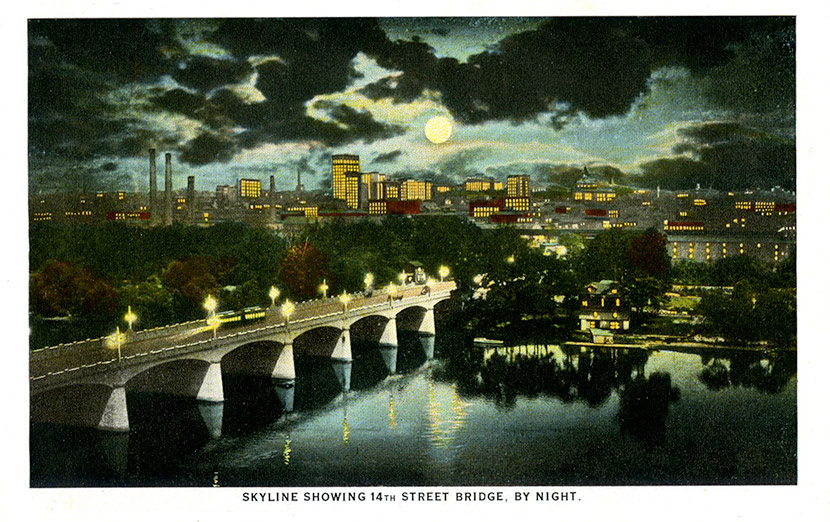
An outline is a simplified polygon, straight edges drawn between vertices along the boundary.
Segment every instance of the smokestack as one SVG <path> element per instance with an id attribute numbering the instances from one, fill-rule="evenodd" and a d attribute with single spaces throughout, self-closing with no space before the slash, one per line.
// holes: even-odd
<path id="1" fill-rule="evenodd" d="M 195 205 L 196 205 L 195 196 L 195 176 L 191 175 L 187 177 L 187 189 L 186 200 L 187 212 L 189 221 L 193 221 L 196 214 L 196 210 Z"/>
<path id="2" fill-rule="evenodd" d="M 171 153 L 166 153 L 165 156 L 165 225 L 172 225 L 172 198 L 173 200 L 172 191 L 172 176 Z"/>
<path id="3" fill-rule="evenodd" d="M 275 192 L 275 178 L 272 174 L 270 177 L 269 198 L 269 220 L 273 223 L 275 220 L 276 215 L 276 211 L 275 207 L 276 205 Z"/>
<path id="4" fill-rule="evenodd" d="M 148 206 L 150 212 L 151 224 L 158 224 L 158 214 L 159 209 L 156 201 L 157 195 L 156 166 L 156 152 L 155 148 L 149 148 L 150 182 L 149 202 Z"/>

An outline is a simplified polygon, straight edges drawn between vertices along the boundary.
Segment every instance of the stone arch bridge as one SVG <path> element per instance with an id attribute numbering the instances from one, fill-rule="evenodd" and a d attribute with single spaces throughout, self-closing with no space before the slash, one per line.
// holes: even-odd
<path id="1" fill-rule="evenodd" d="M 122 432 L 129 431 L 126 391 L 154 392 L 193 397 L 197 400 L 216 403 L 224 401 L 222 373 L 271 376 L 286 411 L 293 410 L 294 353 L 329 357 L 344 391 L 349 390 L 352 360 L 351 338 L 377 342 L 390 374 L 395 372 L 399 329 L 413 331 L 433 342 L 435 333 L 434 306 L 447 299 L 456 287 L 455 282 L 439 282 L 428 285 L 409 285 L 392 293 L 380 292 L 370 296 L 352 295 L 346 306 L 338 299 L 321 299 L 298 304 L 288 322 L 274 307 L 268 309 L 264 320 L 246 325 L 223 325 L 214 333 L 204 320 L 130 333 L 119 352 L 105 347 L 102 338 L 35 350 L 30 355 L 31 421 L 67 424 Z"/>

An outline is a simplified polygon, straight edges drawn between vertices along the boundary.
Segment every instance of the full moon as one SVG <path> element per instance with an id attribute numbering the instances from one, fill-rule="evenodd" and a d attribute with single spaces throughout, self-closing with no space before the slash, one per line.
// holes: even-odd
<path id="1" fill-rule="evenodd" d="M 424 131 L 427 139 L 433 143 L 438 144 L 446 142 L 452 134 L 452 123 L 450 119 L 445 116 L 435 116 L 427 121 Z"/>

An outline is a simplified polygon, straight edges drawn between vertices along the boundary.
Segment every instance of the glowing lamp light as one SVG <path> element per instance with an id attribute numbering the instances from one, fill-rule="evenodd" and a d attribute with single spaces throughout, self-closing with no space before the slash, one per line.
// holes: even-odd
<path id="1" fill-rule="evenodd" d="M 120 331 L 120 327 L 117 327 L 115 332 L 111 334 L 105 338 L 105 344 L 107 348 L 112 349 L 116 349 L 118 353 L 118 361 L 121 362 L 121 348 L 124 343 L 126 339 L 126 335 Z"/>
<path id="2" fill-rule="evenodd" d="M 137 319 L 137 315 L 131 311 L 131 306 L 128 306 L 128 312 L 125 314 L 124 319 L 128 324 L 128 328 L 131 332 L 133 328 L 133 323 L 135 323 Z"/>
<path id="3" fill-rule="evenodd" d="M 405 285 L 407 277 L 407 275 L 405 271 L 403 271 L 399 274 L 398 275 L 398 281 L 399 279 L 401 285 Z"/>
<path id="4" fill-rule="evenodd" d="M 276 299 L 279 297 L 280 293 L 279 289 L 274 286 L 271 286 L 271 287 L 268 294 L 272 302 L 272 308 L 273 306 L 274 308 Z"/>
<path id="5" fill-rule="evenodd" d="M 448 276 L 450 272 L 449 268 L 443 265 L 439 267 L 438 272 L 439 277 L 442 282 Z"/>
<path id="6" fill-rule="evenodd" d="M 286 324 L 288 324 L 290 317 L 293 313 L 295 309 L 294 305 L 291 301 L 287 300 L 283 304 L 280 309 L 282 314 L 286 320 Z"/>
<path id="7" fill-rule="evenodd" d="M 351 296 L 344 291 L 338 298 L 338 299 L 343 306 L 344 308 L 344 313 L 346 312 L 348 304 L 351 300 Z"/>
<path id="8" fill-rule="evenodd" d="M 513 264 L 515 261 L 515 257 L 512 255 L 511 255 L 507 257 L 506 262 L 509 264 Z"/>
<path id="9" fill-rule="evenodd" d="M 322 293 L 324 300 L 327 296 L 327 292 L 329 288 L 327 284 L 325 278 L 318 288 L 319 292 Z"/>
<path id="10" fill-rule="evenodd" d="M 364 279 L 364 285 L 367 290 L 371 289 L 372 286 L 374 282 L 374 277 L 372 273 L 366 273 Z"/>
<path id="11" fill-rule="evenodd" d="M 204 309 L 211 315 L 214 314 L 218 306 L 218 302 L 212 295 L 208 295 L 203 304 Z"/>
<path id="12" fill-rule="evenodd" d="M 397 290 L 397 286 L 394 283 L 390 282 L 386 287 L 386 292 L 391 295 L 392 294 Z"/>

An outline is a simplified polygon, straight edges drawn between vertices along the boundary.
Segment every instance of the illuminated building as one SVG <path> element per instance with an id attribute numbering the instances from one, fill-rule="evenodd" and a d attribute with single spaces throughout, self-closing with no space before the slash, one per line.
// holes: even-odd
<path id="1" fill-rule="evenodd" d="M 519 196 L 513 197 L 508 196 L 508 197 L 504 199 L 504 203 L 505 209 L 510 210 L 524 212 L 528 212 L 530 209 L 530 197 Z"/>
<path id="2" fill-rule="evenodd" d="M 301 213 L 307 218 L 314 218 L 318 217 L 319 210 L 317 206 L 295 206 L 291 207 L 287 207 L 285 211 L 292 213 Z"/>
<path id="3" fill-rule="evenodd" d="M 490 179 L 474 178 L 469 178 L 465 180 L 465 191 L 470 192 L 475 192 L 496 191 L 504 189 L 504 184 L 491 178 Z"/>
<path id="4" fill-rule="evenodd" d="M 704 222 L 696 221 L 664 221 L 664 230 L 667 232 L 702 232 L 704 229 Z"/>
<path id="5" fill-rule="evenodd" d="M 332 156 L 332 181 L 333 199 L 347 200 L 346 173 L 351 172 L 360 172 L 360 161 L 358 155 L 342 154 Z"/>
<path id="6" fill-rule="evenodd" d="M 585 287 L 581 300 L 581 307 L 578 315 L 580 322 L 580 329 L 584 331 L 595 329 L 620 330 L 628 330 L 630 325 L 630 310 L 626 305 L 619 292 L 619 283 L 611 280 L 604 280 L 597 282 L 593 282 Z"/>
<path id="7" fill-rule="evenodd" d="M 386 180 L 386 176 L 375 172 L 370 173 L 361 173 L 361 179 L 362 201 L 378 200 L 384 198 L 384 183 Z"/>
<path id="8" fill-rule="evenodd" d="M 471 201 L 469 204 L 469 216 L 477 219 L 488 218 L 495 213 L 503 211 L 505 208 L 503 199 L 498 199 L 496 200 L 485 200 Z"/>
<path id="9" fill-rule="evenodd" d="M 150 221 L 150 213 L 145 211 L 119 211 L 117 212 L 106 212 L 106 219 L 109 221 Z"/>
<path id="10" fill-rule="evenodd" d="M 390 181 L 386 181 L 383 185 L 384 195 L 383 199 L 390 200 L 401 200 L 401 186 L 399 182 Z"/>
<path id="11" fill-rule="evenodd" d="M 421 210 L 420 201 L 418 200 L 400 201 L 377 200 L 369 202 L 369 215 L 413 215 L 420 214 Z"/>
<path id="12" fill-rule="evenodd" d="M 727 235 L 694 235 L 672 234 L 667 237 L 667 250 L 673 263 L 683 260 L 698 262 L 710 262 L 725 258 L 746 255 L 764 262 L 775 263 L 783 261 L 795 247 L 795 240 L 772 234 L 760 236 L 756 235 L 741 236 Z"/>
<path id="13" fill-rule="evenodd" d="M 529 176 L 525 175 L 509 175 L 507 178 L 507 194 L 508 198 L 528 198 L 530 195 Z"/>
<path id="14" fill-rule="evenodd" d="M 401 182 L 400 200 L 418 200 L 423 201 L 432 199 L 432 185 L 430 181 L 421 181 L 413 179 L 408 179 Z"/>
<path id="15" fill-rule="evenodd" d="M 240 198 L 260 198 L 262 189 L 261 186 L 261 180 L 253 179 L 247 179 L 243 178 L 238 181 L 238 193 Z"/>
<path id="16" fill-rule="evenodd" d="M 361 173 L 349 171 L 344 174 L 345 193 L 344 194 L 347 208 L 352 209 L 357 209 L 360 207 L 361 199 Z"/>

